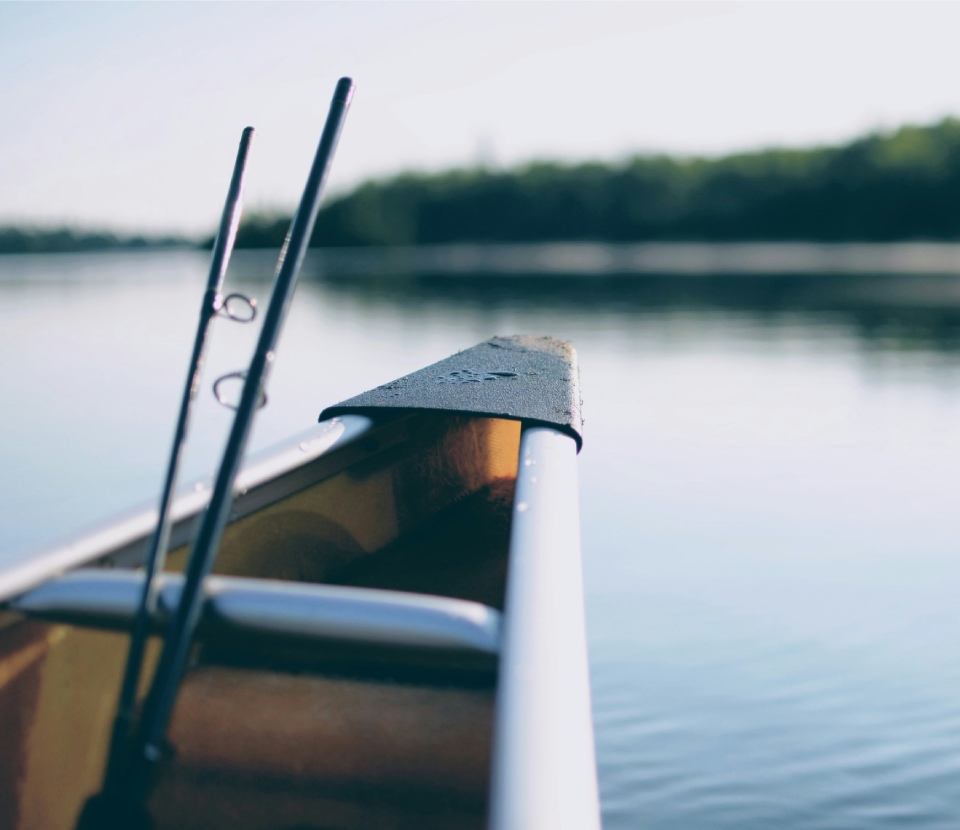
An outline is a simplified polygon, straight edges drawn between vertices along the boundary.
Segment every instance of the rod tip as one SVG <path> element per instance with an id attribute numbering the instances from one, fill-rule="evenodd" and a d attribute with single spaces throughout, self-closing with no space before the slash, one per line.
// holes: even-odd
<path id="1" fill-rule="evenodd" d="M 345 104 L 349 104 L 351 100 L 355 87 L 353 79 L 346 77 L 342 77 L 337 84 L 334 95 L 334 100 L 339 101 Z"/>

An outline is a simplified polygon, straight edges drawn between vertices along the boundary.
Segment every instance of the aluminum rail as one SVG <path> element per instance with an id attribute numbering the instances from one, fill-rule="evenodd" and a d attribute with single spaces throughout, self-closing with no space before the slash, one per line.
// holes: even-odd
<path id="1" fill-rule="evenodd" d="M 477 602 L 451 598 L 369 588 L 298 583 L 254 578 L 214 576 L 205 579 L 201 628 L 236 636 L 254 635 L 282 641 L 332 642 L 497 656 L 500 644 L 500 612 Z M 30 591 L 11 604 L 12 609 L 32 617 L 77 625 L 117 630 L 129 630 L 136 611 L 138 593 L 142 590 L 143 574 L 135 571 L 109 571 L 102 569 L 86 569 L 73 572 Z M 157 577 L 157 601 L 151 622 L 153 631 L 164 629 L 178 606 L 184 580 L 180 574 L 163 574 Z"/>
<path id="2" fill-rule="evenodd" d="M 502 621 L 501 660 L 495 712 L 489 830 L 597 830 L 600 824 L 583 599 L 575 439 L 550 428 L 527 427 L 521 437 L 520 460 L 511 531 L 506 602 Z"/>
<path id="3" fill-rule="evenodd" d="M 236 518 L 338 471 L 346 461 L 337 462 L 336 457 L 351 447 L 356 448 L 373 427 L 371 420 L 362 416 L 350 415 L 326 421 L 286 441 L 257 453 L 245 461 L 237 480 L 237 489 L 247 494 L 234 504 L 232 518 Z M 51 545 L 14 555 L 0 570 L 0 605 L 70 570 L 100 562 L 111 565 L 142 566 L 146 546 L 158 520 L 156 503 L 151 501 Z M 190 543 L 194 533 L 193 520 L 211 500 L 209 482 L 197 481 L 182 486 L 171 505 L 172 536 L 170 544 L 174 547 Z M 316 471 L 317 462 L 326 469 Z"/>

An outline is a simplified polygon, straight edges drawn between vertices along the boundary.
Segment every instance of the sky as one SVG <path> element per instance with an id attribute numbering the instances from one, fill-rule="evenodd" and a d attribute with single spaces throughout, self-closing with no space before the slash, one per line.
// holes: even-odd
<path id="1" fill-rule="evenodd" d="M 248 123 L 258 130 L 249 170 L 246 210 L 289 211 L 297 203 L 337 77 L 350 74 L 358 86 L 330 181 L 331 192 L 343 192 L 363 181 L 408 170 L 434 170 L 480 163 L 507 168 L 533 159 L 618 161 L 637 153 L 716 154 L 765 147 L 838 143 L 868 132 L 960 114 L 960 51 L 956 50 L 960 3 L 622 2 L 187 2 L 0 2 L 0 223 L 59 224 L 133 232 L 205 234 L 212 231 L 219 216 L 240 132 Z"/>

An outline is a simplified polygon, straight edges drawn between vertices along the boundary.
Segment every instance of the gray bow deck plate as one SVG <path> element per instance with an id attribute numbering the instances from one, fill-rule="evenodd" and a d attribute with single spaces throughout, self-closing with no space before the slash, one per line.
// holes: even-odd
<path id="1" fill-rule="evenodd" d="M 321 420 L 347 414 L 372 414 L 385 410 L 429 410 L 504 418 L 550 426 L 574 436 L 579 450 L 582 443 L 582 416 L 576 353 L 569 343 L 551 337 L 512 336 L 496 337 L 414 373 L 325 409 L 320 416 Z"/>

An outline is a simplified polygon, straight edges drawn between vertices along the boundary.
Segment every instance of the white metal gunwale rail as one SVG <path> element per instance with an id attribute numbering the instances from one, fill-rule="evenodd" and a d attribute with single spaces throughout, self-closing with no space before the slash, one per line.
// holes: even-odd
<path id="1" fill-rule="evenodd" d="M 96 563 L 120 564 L 132 567 L 140 563 L 149 536 L 157 522 L 157 510 L 152 501 L 59 543 L 22 554 L 0 569 L 0 604 L 5 602 L 69 570 Z M 238 476 L 238 489 L 249 494 L 238 499 L 235 511 L 239 516 L 254 511 L 267 503 L 331 474 L 332 470 L 313 468 L 316 462 L 323 469 L 329 460 L 335 464 L 340 450 L 357 446 L 373 427 L 373 422 L 365 416 L 349 415 L 324 421 L 306 432 L 252 457 Z M 172 523 L 171 546 L 186 544 L 194 530 L 193 522 L 211 498 L 209 485 L 192 483 L 181 489 L 171 508 Z M 349 453 L 342 458 L 344 466 L 350 462 Z"/>
<path id="2" fill-rule="evenodd" d="M 584 609 L 575 439 L 563 433 L 546 427 L 525 427 L 521 437 L 518 477 L 512 519 L 506 601 L 501 626 L 501 653 L 494 728 L 489 830 L 599 830 L 600 822 Z"/>

